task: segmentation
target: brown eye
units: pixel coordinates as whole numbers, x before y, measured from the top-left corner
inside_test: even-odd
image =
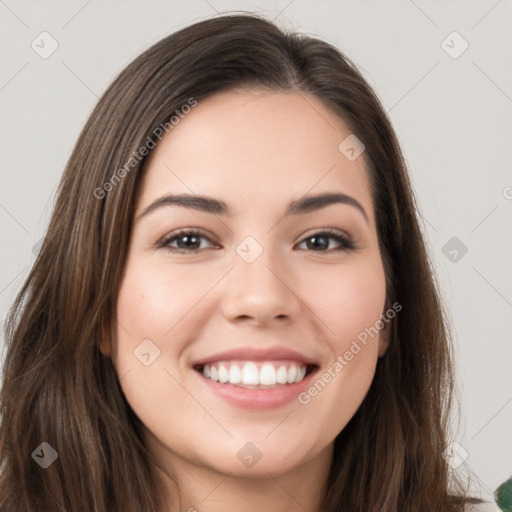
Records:
[[[353,240],[348,236],[336,230],[328,229],[323,229],[305,238],[302,243],[307,243],[307,248],[316,252],[330,252],[343,250],[348,251],[354,250],[357,248]],[[334,240],[339,246],[339,248],[329,249],[330,244],[330,240]]]
[[[201,246],[201,239],[212,241],[205,235],[201,231],[183,230],[163,239],[158,245],[159,247],[163,247],[175,252],[179,252],[183,253],[190,252],[194,252],[205,248]],[[175,243],[176,241],[176,245],[172,245]]]

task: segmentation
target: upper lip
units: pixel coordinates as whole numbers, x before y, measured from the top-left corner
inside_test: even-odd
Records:
[[[235,360],[261,361],[284,360],[295,360],[310,365],[317,365],[316,361],[296,351],[283,347],[276,346],[267,348],[247,347],[240,347],[216,353],[212,355],[193,361],[192,366],[203,365],[220,361]]]

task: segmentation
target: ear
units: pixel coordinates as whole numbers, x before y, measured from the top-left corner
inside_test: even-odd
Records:
[[[378,356],[383,357],[387,351],[389,346],[391,337],[392,325],[395,320],[392,320],[385,323],[384,327],[380,331],[379,335],[378,348]]]
[[[111,345],[110,340],[104,338],[100,341],[99,348],[102,354],[106,357],[110,357],[111,353]]]
[[[106,357],[111,357],[112,351],[112,339],[111,335],[108,331],[108,329],[104,327],[102,331],[101,339],[99,343],[99,348],[102,354]]]

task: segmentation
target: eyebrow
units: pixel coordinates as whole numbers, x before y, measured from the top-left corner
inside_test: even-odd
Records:
[[[144,209],[144,210],[137,218],[137,220],[162,207],[169,206],[179,206],[217,215],[232,216],[232,212],[227,204],[221,200],[206,196],[186,194],[179,194],[177,195],[166,195],[157,199]],[[361,204],[354,198],[348,195],[341,193],[325,193],[323,194],[311,195],[300,198],[291,202],[286,209],[284,217],[312,212],[333,204],[346,204],[354,207],[359,210],[367,222],[369,221],[367,213]]]

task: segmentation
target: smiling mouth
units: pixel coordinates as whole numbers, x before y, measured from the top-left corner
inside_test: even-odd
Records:
[[[314,364],[306,364],[302,362],[286,360],[280,361],[228,361],[219,361],[208,364],[199,364],[192,367],[205,378],[222,384],[226,384],[249,389],[272,389],[292,385],[300,382],[312,373],[318,370],[318,365]]]

